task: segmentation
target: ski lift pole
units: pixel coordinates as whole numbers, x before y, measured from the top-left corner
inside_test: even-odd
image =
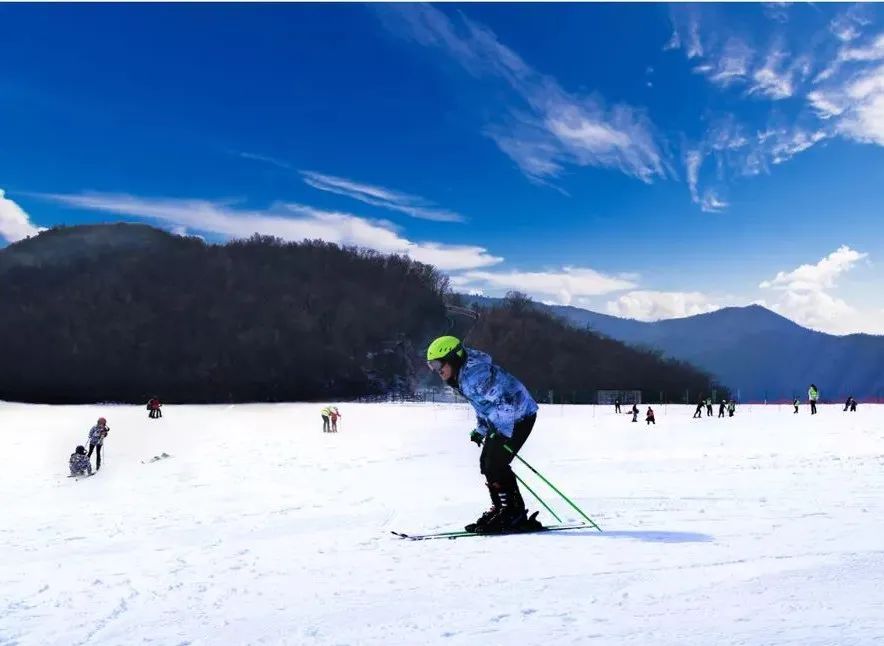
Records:
[[[528,468],[553,490],[562,497],[562,499],[566,502],[597,530],[601,532],[601,528],[590,518],[572,501],[545,477],[541,474],[532,466],[508,446],[504,443],[504,448],[512,454],[523,464]]]
[[[546,502],[542,500],[536,492],[516,474],[514,474],[519,483],[529,491],[534,497],[559,523],[563,522],[561,518],[548,506]]]

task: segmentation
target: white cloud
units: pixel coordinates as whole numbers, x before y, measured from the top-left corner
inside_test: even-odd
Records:
[[[778,272],[773,279],[760,283],[759,288],[775,290],[781,294],[776,302],[764,305],[804,326],[817,330],[834,334],[847,334],[861,331],[876,334],[884,333],[884,311],[860,311],[829,292],[836,287],[841,277],[855,267],[858,262],[867,258],[868,254],[856,251],[847,246],[842,246],[815,264],[806,264],[787,272]]]
[[[713,189],[709,189],[704,192],[702,200],[700,202],[701,210],[704,212],[720,212],[728,207],[729,203],[720,198],[718,194]]]
[[[808,131],[796,128],[790,131],[782,130],[777,132],[767,151],[774,164],[780,164],[790,159],[795,155],[808,149],[827,138],[827,133],[822,130]]]
[[[688,34],[686,48],[685,47],[687,59],[690,59],[703,56],[704,51],[699,32],[699,25],[697,17],[694,14],[690,19],[688,27]]]
[[[460,214],[441,208],[422,198],[379,186],[367,184],[343,178],[323,174],[311,171],[301,171],[303,182],[316,189],[341,195],[372,205],[404,213],[415,218],[435,221],[452,222],[459,222],[465,220]]]
[[[666,51],[680,49],[682,44],[680,35],[677,29],[674,29],[669,41],[664,45],[663,50]]]
[[[645,321],[649,321],[690,316],[715,311],[721,307],[711,302],[711,298],[701,293],[693,292],[632,291],[621,296],[616,300],[606,303],[606,311],[611,315]]]
[[[539,300],[565,305],[569,305],[582,298],[607,294],[636,287],[633,281],[623,277],[607,275],[588,268],[578,267],[565,267],[558,271],[527,272],[521,271],[498,272],[480,271],[468,271],[451,277],[451,284],[462,291],[480,290],[484,293],[497,294],[512,290],[524,292]]]
[[[246,152],[240,152],[239,155],[242,158],[261,162],[272,165],[285,170],[293,171],[294,167],[290,164],[286,162],[269,156]]]
[[[688,150],[685,154],[685,158],[686,176],[692,201],[699,204],[698,184],[699,172],[702,162],[703,156],[700,150]]]
[[[781,23],[786,23],[789,19],[788,9],[792,6],[792,2],[764,2],[762,4],[765,16],[771,20]]]
[[[884,333],[884,316],[870,318],[842,300],[824,291],[791,291],[785,293],[778,302],[767,305],[773,311],[807,328],[832,334],[848,334],[862,331],[875,334]]]
[[[501,43],[494,32],[460,14],[454,20],[437,8],[427,5],[390,5],[380,10],[382,18],[390,29],[425,46],[440,48],[476,78],[490,78],[505,83],[520,103],[485,131],[528,177],[541,182],[558,175],[569,165],[614,168],[647,182],[666,173],[651,122],[642,111],[626,105],[605,106],[599,98],[575,95],[564,90],[555,79],[534,70],[515,52]]]
[[[848,246],[843,245],[814,265],[804,264],[789,272],[780,272],[771,280],[762,282],[758,287],[794,291],[821,291],[835,287],[837,278],[854,267],[857,262],[866,258],[868,254],[855,251]]]
[[[754,55],[753,51],[745,42],[738,38],[734,37],[728,39],[723,49],[715,61],[694,68],[695,72],[702,73],[706,75],[710,82],[721,87],[728,87],[733,84],[745,82],[748,77],[750,64]]]
[[[686,177],[692,202],[699,205],[703,212],[713,213],[720,212],[728,207],[729,203],[725,202],[714,189],[706,189],[701,196],[698,188],[699,178],[699,172],[703,162],[704,154],[700,149],[688,149],[684,155]],[[727,148],[728,144],[723,142],[722,147]],[[735,148],[742,147],[742,143]]]
[[[749,90],[749,94],[761,94],[773,100],[781,100],[792,96],[795,90],[793,82],[794,68],[782,69],[783,63],[787,56],[784,52],[774,51],[768,55],[763,65],[752,73],[753,83]]]
[[[30,236],[35,235],[41,231],[46,230],[32,224],[28,215],[18,204],[11,199],[5,196],[5,191],[0,188],[0,235],[9,242],[16,242]]]
[[[808,93],[807,98],[819,118],[826,120],[840,115],[844,112],[845,107],[842,103],[840,98],[836,95],[817,90]]]
[[[830,31],[840,40],[844,42],[849,42],[854,40],[860,36],[863,27],[867,26],[871,22],[867,16],[868,11],[866,6],[859,4],[855,4],[846,11],[840,14],[830,21],[829,26]]]
[[[191,230],[209,232],[233,238],[245,238],[255,233],[276,236],[286,240],[322,239],[331,242],[374,249],[386,253],[406,254],[416,260],[432,264],[444,271],[471,269],[490,266],[501,262],[502,258],[492,256],[485,248],[465,245],[445,245],[433,242],[415,242],[400,236],[389,223],[361,218],[347,213],[325,211],[298,204],[281,203],[268,210],[236,209],[225,203],[211,201],[161,198],[145,198],[121,194],[88,193],[84,194],[45,194],[41,197],[76,208],[157,220]]]
[[[845,102],[847,108],[839,115],[838,132],[847,137],[862,142],[884,145],[884,65],[879,65],[862,73],[849,82],[838,95],[838,99]]]

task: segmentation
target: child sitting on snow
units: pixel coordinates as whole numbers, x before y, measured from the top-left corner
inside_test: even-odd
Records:
[[[93,473],[91,463],[86,454],[86,450],[84,446],[81,445],[76,447],[75,453],[71,454],[69,461],[70,473],[71,476],[90,475]]]

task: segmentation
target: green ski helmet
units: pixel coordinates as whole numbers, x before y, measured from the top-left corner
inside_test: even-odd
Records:
[[[448,362],[452,362],[452,360],[465,358],[465,351],[459,339],[453,336],[443,336],[432,341],[427,350],[427,361],[432,369],[438,369],[442,363]]]

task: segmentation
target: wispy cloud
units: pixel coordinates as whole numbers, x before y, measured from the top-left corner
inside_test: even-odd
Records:
[[[701,210],[705,212],[714,213],[721,212],[729,206],[729,203],[720,198],[716,191],[713,189],[707,189],[704,193],[702,198],[700,201]]]
[[[695,150],[688,150],[685,154],[684,159],[686,171],[686,177],[692,201],[699,204],[698,184],[699,172],[703,157],[702,151],[694,149]]]
[[[689,20],[685,48],[685,53],[688,59],[703,57],[704,51],[699,31],[699,22],[696,15],[692,14]]]
[[[293,166],[287,162],[269,156],[246,152],[241,152],[237,155],[244,159],[261,162],[275,166],[282,169],[291,171],[295,170]]]
[[[859,142],[884,145],[884,34],[880,34],[861,44],[847,44],[840,49],[835,59],[815,80],[817,87],[807,94],[808,103],[819,118],[829,122],[832,133]]]
[[[871,23],[866,14],[868,11],[866,6],[860,4],[856,4],[840,14],[830,21],[829,26],[830,31],[840,40],[844,42],[849,42],[854,40],[860,36],[863,28]]]
[[[560,270],[535,272],[514,271],[504,272],[470,271],[451,277],[452,285],[460,290],[474,293],[497,294],[512,290],[519,290],[545,302],[553,302],[564,305],[569,305],[580,299],[635,288],[635,283],[629,278],[604,274],[589,268],[577,267],[565,267]]]
[[[705,75],[710,82],[721,87],[728,87],[734,84],[746,82],[749,75],[750,65],[754,56],[754,51],[749,45],[739,38],[731,37],[727,41],[723,49],[715,58],[706,64],[695,67],[694,71]]]
[[[600,99],[572,94],[562,88],[556,80],[533,69],[514,51],[500,42],[494,32],[460,14],[452,18],[437,8],[427,5],[389,5],[379,10],[383,21],[390,30],[424,46],[439,49],[476,78],[490,78],[504,83],[513,93],[514,103],[508,108],[506,117],[488,126],[486,132],[529,178],[542,182],[558,176],[569,166],[594,166],[616,169],[647,182],[666,174],[662,153],[657,143],[652,124],[643,111],[624,104],[608,107]]]
[[[720,305],[713,303],[711,298],[699,292],[671,292],[642,290],[629,292],[606,304],[606,311],[611,315],[645,321],[650,321],[690,316],[709,312],[720,309]]]
[[[795,65],[788,69],[784,64],[788,57],[787,53],[776,49],[767,56],[762,66],[752,72],[752,82],[748,94],[759,94],[773,100],[779,100],[791,97],[796,92],[793,80],[796,69]]]
[[[688,149],[684,155],[686,177],[692,202],[699,205],[701,210],[708,213],[719,213],[728,207],[729,203],[720,198],[718,192],[713,189],[706,189],[701,195],[699,189],[699,176],[705,155],[700,149]],[[726,145],[723,141],[720,145]]]
[[[475,269],[497,264],[504,259],[491,255],[484,247],[465,245],[449,245],[432,242],[417,242],[404,238],[387,222],[365,219],[348,213],[322,210],[299,204],[279,203],[267,210],[239,209],[226,203],[203,200],[140,197],[123,194],[87,193],[83,194],[43,194],[38,196],[70,207],[156,220],[193,231],[208,232],[231,238],[244,238],[256,233],[276,236],[286,240],[320,239],[340,244],[370,248],[386,253],[404,254],[447,271]]]
[[[416,196],[379,186],[367,184],[347,179],[310,171],[301,171],[303,182],[316,189],[341,195],[372,205],[403,213],[415,218],[429,220],[447,222],[461,222],[465,219],[462,215],[445,209],[440,208],[429,201]]]
[[[35,235],[44,229],[36,226],[32,223],[28,214],[14,201],[10,198],[6,197],[4,189],[0,189],[0,236],[9,242],[16,242],[30,236]]]
[[[780,294],[775,302],[769,303],[762,301],[765,306],[809,328],[836,334],[843,334],[860,331],[879,334],[884,332],[884,312],[862,312],[829,292],[837,287],[840,279],[860,262],[868,257],[867,253],[859,252],[847,246],[842,246],[814,264],[804,264],[791,271],[780,271],[773,279],[764,281],[758,286],[762,289],[774,290]]]

